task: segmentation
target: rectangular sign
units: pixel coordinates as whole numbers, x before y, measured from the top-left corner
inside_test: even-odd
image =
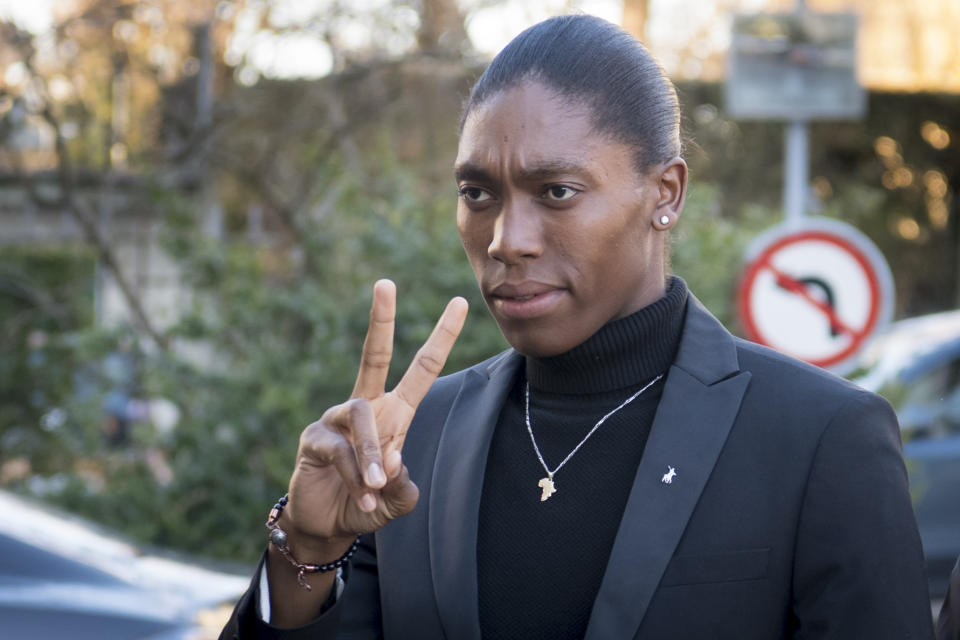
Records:
[[[795,13],[735,15],[725,91],[727,112],[736,119],[783,120],[819,120],[858,119],[864,115],[866,108],[866,95],[856,78],[856,45],[857,17],[853,14],[821,14],[803,11]]]

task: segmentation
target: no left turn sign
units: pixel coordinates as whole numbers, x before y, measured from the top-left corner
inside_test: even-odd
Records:
[[[749,339],[840,374],[850,371],[855,365],[855,357],[871,337],[889,321],[892,314],[893,288],[889,268],[879,251],[862,233],[845,223],[823,218],[805,218],[802,222],[775,227],[758,238],[748,249],[746,266],[738,291],[738,307],[742,323]]]

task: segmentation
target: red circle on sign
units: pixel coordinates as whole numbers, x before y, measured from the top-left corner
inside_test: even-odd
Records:
[[[880,302],[881,290],[874,268],[867,257],[855,243],[847,239],[828,232],[817,230],[803,230],[783,236],[768,246],[747,266],[738,289],[738,310],[749,340],[772,347],[772,342],[765,337],[759,329],[750,310],[749,294],[758,275],[766,269],[774,270],[778,281],[781,277],[790,278],[784,274],[778,274],[771,262],[772,255],[787,246],[806,241],[818,241],[838,246],[854,258],[865,274],[870,290],[870,305],[865,325],[861,328],[845,327],[827,306],[814,300],[808,296],[804,296],[828,316],[832,324],[843,326],[847,333],[851,334],[852,339],[847,347],[838,353],[827,358],[806,360],[812,364],[822,367],[831,367],[851,357],[861,348],[878,324],[881,310]],[[786,288],[795,288],[787,283]],[[804,285],[792,281],[802,287]]]

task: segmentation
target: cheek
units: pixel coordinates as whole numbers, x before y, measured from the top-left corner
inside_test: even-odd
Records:
[[[649,236],[640,229],[635,216],[625,213],[617,218],[601,218],[592,222],[565,229],[560,253],[575,259],[582,270],[590,269],[596,277],[603,279],[611,278],[611,274],[622,273],[617,269],[628,268],[646,251],[645,244]]]
[[[608,244],[611,259],[628,260],[632,258],[637,258],[646,252],[650,234],[642,232],[636,225],[630,224],[621,229],[618,233],[612,234]]]
[[[489,243],[485,239],[486,234],[480,220],[476,217],[458,210],[457,219],[457,225],[462,244],[469,260],[475,269],[481,263],[486,253],[486,249]]]

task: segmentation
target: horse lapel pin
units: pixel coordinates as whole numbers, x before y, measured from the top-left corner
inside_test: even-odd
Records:
[[[668,465],[668,472],[662,476],[661,481],[664,484],[672,484],[674,479],[677,475],[674,467]]]

